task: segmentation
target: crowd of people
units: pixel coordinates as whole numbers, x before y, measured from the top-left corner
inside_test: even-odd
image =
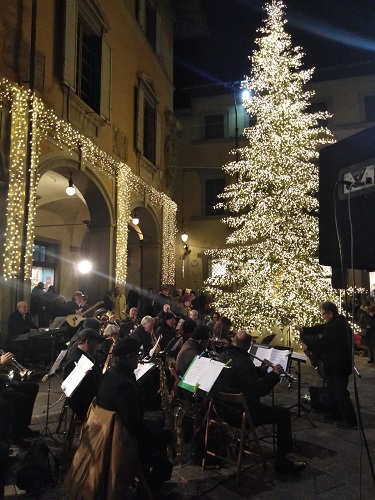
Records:
[[[290,457],[293,448],[290,413],[286,408],[265,405],[261,399],[279,383],[283,368],[278,364],[269,371],[263,365],[256,368],[249,353],[252,338],[246,330],[233,331],[232,320],[209,308],[209,302],[203,294],[198,296],[191,290],[177,290],[172,295],[166,286],[158,294],[150,292],[142,304],[141,294],[133,287],[126,296],[117,288],[102,301],[106,307],[97,309],[90,318],[84,318],[84,311],[88,310],[87,299],[82,292],[76,291],[70,302],[60,301],[64,308],[64,315],[75,314],[82,317],[83,321],[69,333],[69,343],[63,364],[63,378],[68,377],[82,356],[91,360],[92,366],[69,399],[69,405],[80,421],[84,422],[94,397],[101,408],[118,414],[128,433],[135,436],[144,474],[152,488],[158,488],[156,477],[157,464],[167,464],[168,433],[162,432],[160,426],[144,418],[146,408],[162,409],[163,403],[160,393],[160,374],[154,371],[143,385],[134,375],[140,359],[160,355],[163,362],[158,365],[158,370],[165,370],[167,391],[171,393],[176,382],[168,371],[166,360],[174,360],[177,375],[182,379],[196,356],[212,356],[212,350],[216,351],[217,359],[230,366],[229,375],[224,379],[221,390],[228,392],[243,392],[255,425],[274,423],[276,427],[276,440],[275,469],[280,475],[301,472],[307,465]],[[357,425],[357,420],[347,387],[351,369],[349,344],[350,328],[344,316],[340,315],[335,304],[326,301],[319,307],[324,323],[310,327],[296,326],[307,348],[313,347],[324,364],[326,381],[333,401],[332,419],[338,422],[339,427],[351,429]],[[1,442],[16,440],[18,445],[23,446],[25,440],[34,437],[30,425],[33,406],[38,392],[38,384],[31,382],[19,382],[15,385],[7,383],[0,388]],[[27,302],[21,300],[9,318],[7,349],[1,357],[0,362],[4,366],[13,359],[12,349],[18,336],[40,326],[40,311],[45,312],[48,307],[39,309],[37,323],[33,309],[29,314]],[[375,319],[371,304],[365,306],[359,321],[363,329],[375,329]],[[236,409],[223,406],[223,417],[234,421],[240,417]],[[41,289],[38,283],[34,296],[43,304]],[[141,309],[146,313],[142,317],[137,313]],[[58,295],[50,302],[57,302]]]

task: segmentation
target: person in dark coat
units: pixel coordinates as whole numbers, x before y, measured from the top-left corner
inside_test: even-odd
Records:
[[[150,316],[146,316],[142,318],[141,323],[133,332],[131,335],[131,337],[137,340],[139,344],[139,348],[143,350],[143,355],[148,356],[150,351],[153,346],[153,331],[154,319]]]
[[[36,325],[34,324],[28,307],[28,303],[24,301],[19,301],[17,304],[17,309],[10,314],[8,321],[8,333],[5,344],[5,347],[7,351],[13,352],[17,360],[21,363],[25,361],[29,354],[27,341],[21,341],[16,338],[21,335],[29,332],[33,329],[37,329]]]
[[[191,338],[186,341],[182,347],[176,359],[176,370],[179,375],[183,376],[193,360],[196,355],[199,356],[204,353],[207,347],[209,341],[210,335],[210,331],[205,325],[201,325],[196,327],[192,334]]]
[[[269,406],[262,402],[260,398],[268,394],[280,381],[280,376],[283,370],[282,365],[275,365],[272,371],[267,374],[267,367],[255,367],[251,357],[248,352],[251,344],[251,336],[245,331],[239,331],[234,337],[233,342],[220,356],[220,362],[231,365],[221,391],[232,393],[238,393],[242,392],[246,400],[253,422],[255,426],[266,424],[275,423],[277,427],[276,435],[277,439],[277,446],[275,462],[276,471],[282,474],[293,473],[303,470],[306,465],[302,462],[294,462],[287,458],[287,454],[293,452],[293,443],[291,427],[291,419],[289,410],[278,406]],[[236,425],[241,422],[242,409],[232,404],[222,404],[223,418]]]
[[[77,341],[77,345],[70,353],[64,368],[64,381],[74,369],[81,356],[85,356],[94,363],[93,367],[87,373],[72,395],[69,399],[69,406],[77,416],[79,420],[84,420],[92,400],[96,395],[102,378],[102,374],[94,357],[96,352],[98,343],[103,339],[94,329],[86,328],[80,332]]]
[[[351,345],[352,339],[352,331],[344,316],[339,313],[336,304],[327,301],[321,304],[320,311],[325,321],[325,324],[320,324],[310,327],[304,327],[297,325],[296,328],[301,334],[301,340],[304,341],[304,336],[309,335],[315,335],[319,336],[315,344],[317,351],[317,355],[324,365],[324,377],[327,383],[327,387],[332,399],[339,411],[339,416],[344,420],[337,422],[336,426],[348,429],[357,427],[357,418],[350,398],[350,394],[347,388],[349,379],[352,372]]]
[[[171,472],[172,466],[166,460],[166,451],[167,437],[164,431],[143,419],[143,414],[149,403],[148,399],[142,397],[133,371],[137,368],[139,357],[139,345],[135,338],[128,337],[117,342],[113,349],[113,357],[112,366],[105,375],[100,385],[97,397],[98,404],[104,409],[117,412],[122,420],[128,433],[136,438],[146,478],[153,490],[164,480],[170,478],[162,477],[161,465],[169,467]]]
[[[175,315],[171,312],[167,312],[164,317],[163,321],[156,331],[156,337],[160,339],[159,343],[161,350],[165,351],[164,350],[170,342],[170,341],[174,339],[176,335],[176,329],[175,327],[176,323],[176,319]]]

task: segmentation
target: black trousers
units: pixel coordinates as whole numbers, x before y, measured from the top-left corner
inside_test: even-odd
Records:
[[[31,382],[11,382],[9,386],[1,392],[0,397],[11,404],[14,408],[13,417],[10,417],[11,419],[10,425],[13,433],[26,429],[29,424],[30,426],[35,401],[39,388],[38,384]]]
[[[291,416],[288,409],[276,406],[269,406],[262,402],[260,404],[251,406],[250,411],[254,425],[257,426],[264,424],[270,424],[274,423],[276,426],[277,450],[276,455],[276,460],[281,461],[285,460],[286,454],[293,451],[293,443],[291,427]]]
[[[344,421],[346,423],[349,425],[357,425],[357,420],[356,415],[350,396],[350,394],[347,388],[348,384],[349,377],[344,375],[330,375],[326,376],[327,388],[329,392],[334,405],[334,408],[339,410]]]

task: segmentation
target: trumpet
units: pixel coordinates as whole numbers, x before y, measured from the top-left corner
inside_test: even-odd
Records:
[[[1,365],[1,369],[6,375],[9,381],[11,381],[17,376],[21,381],[28,380],[31,376],[33,372],[32,370],[29,370],[18,362],[14,357],[9,362],[4,365]],[[7,353],[0,349],[0,357]]]

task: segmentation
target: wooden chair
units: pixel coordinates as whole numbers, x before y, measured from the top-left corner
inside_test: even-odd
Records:
[[[202,469],[206,468],[208,456],[212,456],[236,466],[236,485],[238,485],[244,457],[244,455],[252,455],[258,458],[256,463],[261,462],[264,468],[266,464],[264,455],[245,399],[243,393],[233,394],[218,392],[215,397],[215,401],[210,401],[207,417],[207,421],[205,439],[205,449],[202,464]],[[237,457],[236,462],[231,458],[221,455],[218,451],[211,449],[213,439],[209,440],[212,435],[212,429],[216,426],[224,430],[224,435],[228,437],[228,430],[233,432]],[[220,402],[237,406],[241,405],[242,409],[241,424],[237,426],[224,420],[220,414]],[[249,446],[245,446],[249,441],[250,434],[255,450],[249,448]]]

